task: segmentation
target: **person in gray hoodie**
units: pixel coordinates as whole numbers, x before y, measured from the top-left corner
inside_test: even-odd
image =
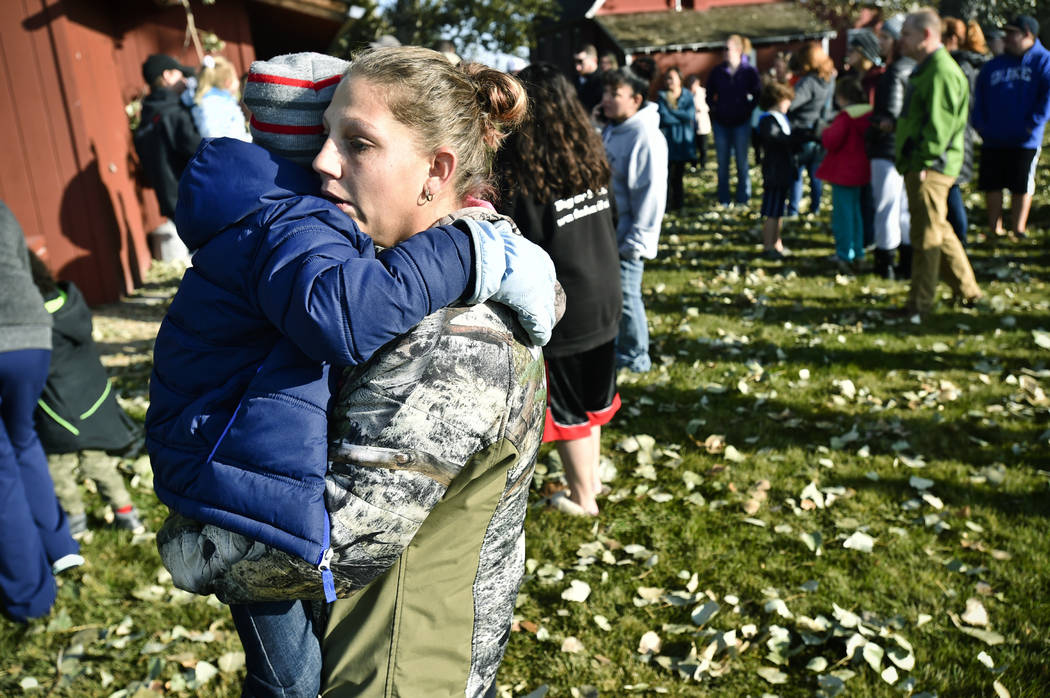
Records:
[[[51,318],[31,277],[27,247],[21,227],[10,209],[0,200],[0,319],[0,605],[7,616],[21,623],[47,614],[56,598],[55,573],[83,563],[77,544],[70,535],[66,519],[55,494],[45,455],[34,427],[33,413],[47,377],[51,351]]]
[[[623,310],[616,346],[616,365],[637,372],[647,372],[651,367],[647,321],[641,294],[641,284],[645,259],[654,259],[666,202],[668,150],[666,141],[659,128],[659,112],[656,104],[646,101],[649,84],[626,66],[604,74],[601,108],[609,122],[602,135],[612,172],[612,187],[618,215],[617,230],[623,300]]]

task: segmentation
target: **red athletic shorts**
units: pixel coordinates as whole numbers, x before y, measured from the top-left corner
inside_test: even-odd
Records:
[[[589,436],[592,427],[603,425],[610,421],[620,407],[620,399],[616,389],[615,342],[611,341],[596,348],[569,356],[548,358],[546,362],[548,385],[548,406],[543,442],[574,440]]]

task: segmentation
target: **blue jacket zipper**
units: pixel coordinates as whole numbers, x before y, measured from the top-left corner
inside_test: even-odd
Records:
[[[331,603],[337,600],[334,579],[330,566],[333,552],[330,546],[330,522],[329,513],[325,509],[324,520],[324,528],[321,554],[317,564],[317,568],[321,573],[326,602]]]

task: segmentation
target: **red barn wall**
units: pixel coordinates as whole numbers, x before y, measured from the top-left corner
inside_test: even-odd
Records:
[[[185,16],[181,8],[162,8],[141,0],[123,0],[101,3],[90,0],[8,0],[0,5],[0,70],[5,77],[5,89],[0,90],[0,150],[5,156],[0,172],[0,196],[20,220],[30,247],[41,254],[58,277],[75,281],[92,304],[114,300],[137,285],[150,262],[145,233],[161,222],[153,194],[137,184],[136,164],[124,105],[144,90],[140,64],[150,53],[169,52],[190,65],[198,64],[195,53],[183,47]],[[211,7],[194,6],[198,27],[215,32],[228,43],[224,54],[244,70],[254,57],[243,0],[225,0]]]
[[[674,0],[607,0],[595,14],[601,15],[674,10],[675,6]],[[702,11],[715,7],[719,7],[754,4],[765,4],[771,0],[681,0],[682,11]]]
[[[662,74],[671,67],[677,67],[685,78],[693,74],[700,75],[702,85],[706,85],[708,73],[725,59],[722,50],[710,50],[708,51],[687,51],[660,53],[655,53],[648,56],[656,62],[658,76],[651,87],[651,95],[654,99],[657,91],[663,89]],[[787,43],[756,47],[756,66],[760,73],[765,74],[772,66],[776,54],[781,51],[791,53],[809,42]],[[635,59],[643,57],[636,54]]]

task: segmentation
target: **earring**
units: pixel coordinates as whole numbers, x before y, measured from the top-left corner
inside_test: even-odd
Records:
[[[425,185],[423,193],[424,197],[428,203],[433,200],[433,195],[428,185]]]

